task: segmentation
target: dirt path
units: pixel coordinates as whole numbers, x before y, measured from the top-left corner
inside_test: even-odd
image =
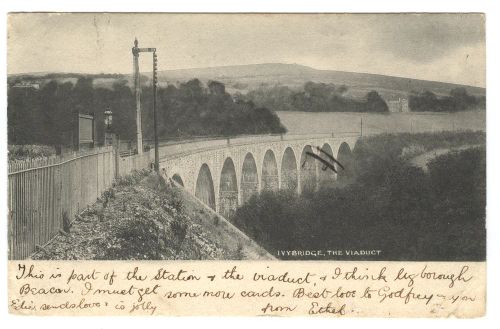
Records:
[[[427,172],[428,168],[427,164],[433,159],[439,156],[455,151],[460,151],[481,146],[478,144],[474,144],[472,145],[465,145],[457,147],[449,148],[440,148],[429,151],[419,155],[409,160],[411,164],[420,167]]]

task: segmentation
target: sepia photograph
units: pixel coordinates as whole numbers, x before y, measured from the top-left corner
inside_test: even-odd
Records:
[[[64,317],[74,328],[89,328],[88,321],[74,321],[75,316],[99,316],[95,328],[144,325],[143,318],[169,316],[168,324],[186,327],[186,317],[203,317],[197,325],[209,326],[209,318],[254,317],[271,326],[270,317],[348,318],[490,318],[493,310],[497,257],[490,244],[495,242],[495,178],[494,152],[495,92],[491,25],[496,19],[487,6],[471,5],[378,4],[314,6],[311,0],[304,7],[263,5],[242,7],[217,4],[148,6],[145,1],[130,7],[126,2],[111,7],[84,3],[34,6],[10,5],[3,15],[5,31],[3,160],[4,172],[4,257],[7,287],[6,310],[14,322]],[[293,320],[296,328],[309,324]]]
[[[98,13],[10,13],[7,18],[8,252],[9,260],[215,260],[396,261],[486,261],[486,82],[485,15],[477,13],[396,14],[248,14]]]

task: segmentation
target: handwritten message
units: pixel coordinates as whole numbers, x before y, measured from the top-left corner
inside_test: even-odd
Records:
[[[9,308],[11,313],[33,315],[250,315],[351,317],[356,316],[439,317],[474,317],[483,315],[485,311],[485,263],[431,262],[209,262],[125,262],[16,261],[10,261],[9,266]]]

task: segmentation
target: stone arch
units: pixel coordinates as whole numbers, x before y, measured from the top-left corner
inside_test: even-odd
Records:
[[[266,190],[277,191],[279,186],[279,182],[278,169],[275,155],[272,150],[267,150],[264,157],[263,162],[261,178],[261,187],[263,191]]]
[[[297,162],[295,154],[291,147],[287,147],[283,154],[281,165],[281,190],[297,191],[298,185],[298,181]]]
[[[334,181],[336,177],[335,172],[330,168],[320,163],[318,163],[319,168],[318,173],[318,180],[319,186],[325,186]],[[332,159],[328,155],[334,157],[332,148],[329,143],[324,143],[318,155],[323,159],[329,163],[335,166],[335,164]]]
[[[252,195],[258,193],[258,184],[259,186],[257,166],[255,159],[252,153],[248,152],[245,157],[242,166],[241,181],[240,185],[241,197],[241,204],[245,203]]]
[[[175,174],[172,176],[172,180],[174,181],[181,186],[184,187],[184,182],[179,174]]]
[[[216,209],[214,183],[213,185],[212,175],[208,166],[205,162],[200,168],[197,178],[195,192],[195,196],[207,205],[214,210]]]
[[[316,174],[316,170],[317,160],[307,154],[308,153],[314,153],[311,145],[306,145],[303,149],[301,154],[300,167],[301,192],[309,191],[310,192],[315,190],[316,186],[317,179]]]
[[[236,210],[238,205],[238,190],[236,172],[235,167],[233,161],[231,157],[227,157],[224,163],[221,171],[219,189],[219,212],[223,217],[227,218],[231,218]]]
[[[340,145],[337,156],[337,160],[341,163],[344,168],[343,169],[336,165],[337,171],[337,177],[339,181],[342,181],[349,177],[351,177],[353,173],[353,164],[354,164],[352,152],[350,147],[348,143],[344,142]]]

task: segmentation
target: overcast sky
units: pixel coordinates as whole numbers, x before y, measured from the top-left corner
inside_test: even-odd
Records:
[[[480,86],[485,87],[485,36],[483,16],[476,14],[377,15],[373,14],[275,15],[261,15],[151,14],[11,14],[9,18],[8,35],[8,73],[48,72],[113,73],[131,73],[132,67],[131,49],[134,37],[138,38],[140,47],[157,47],[160,70],[259,63],[296,63],[320,69],[375,73]],[[150,58],[141,57],[141,71],[151,71]]]

